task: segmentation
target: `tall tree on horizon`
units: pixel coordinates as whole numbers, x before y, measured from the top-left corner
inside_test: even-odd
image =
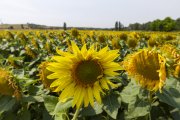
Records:
[[[118,30],[122,30],[123,29],[123,25],[119,20],[118,26]]]
[[[118,21],[116,21],[115,24],[115,30],[118,30]]]
[[[64,22],[63,27],[64,30],[67,30],[67,26],[66,22]]]

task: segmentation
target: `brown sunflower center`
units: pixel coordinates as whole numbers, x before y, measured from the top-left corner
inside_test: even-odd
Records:
[[[102,67],[101,66],[99,62],[94,60],[90,60],[86,61],[82,61],[78,63],[74,70],[74,76],[77,81],[83,83],[87,84],[91,84],[93,83],[102,77],[103,73]]]

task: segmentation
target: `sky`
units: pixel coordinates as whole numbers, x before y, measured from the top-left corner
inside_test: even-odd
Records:
[[[0,0],[0,22],[11,24],[19,24],[32,23],[44,25],[55,26],[62,26],[65,21],[67,26],[80,27],[94,27],[107,28],[114,27],[115,21],[120,21],[124,26],[128,26],[131,23],[140,22],[138,23],[143,23],[157,19],[163,19],[168,16],[174,19],[180,18],[180,0]]]

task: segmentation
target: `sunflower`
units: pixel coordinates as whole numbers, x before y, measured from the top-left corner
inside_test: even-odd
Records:
[[[18,101],[21,97],[21,94],[19,86],[17,86],[17,85],[12,74],[7,70],[2,68],[0,68],[0,94],[3,95],[11,96],[15,96]]]
[[[84,103],[84,107],[86,107],[90,104],[92,106],[94,106],[94,101],[95,99],[98,103],[102,103],[101,94],[105,92],[104,91],[104,90],[108,90],[112,88],[118,87],[119,86],[111,82],[108,78],[110,76],[112,77],[119,74],[115,71],[117,71],[121,69],[119,64],[112,61],[115,59],[119,56],[118,51],[119,50],[114,50],[108,51],[108,46],[105,47],[99,51],[97,51],[93,44],[87,51],[86,45],[85,43],[81,49],[81,51],[78,47],[75,43],[76,42],[71,42],[72,46],[72,53],[68,52],[64,52],[60,50],[57,50],[57,53],[61,56],[55,56],[52,58],[56,61],[55,62],[51,62],[47,68],[48,70],[53,72],[54,73],[46,77],[49,79],[56,79],[50,86],[50,87],[55,88],[54,92],[61,92],[60,97],[59,95],[59,100],[63,102],[70,98],[74,98],[73,99],[72,107],[77,106],[75,107],[80,108]]]
[[[42,82],[45,88],[49,88],[51,83],[54,81],[52,79],[48,79],[47,76],[53,73],[45,68],[48,66],[49,62],[47,61],[44,62],[42,62],[39,66],[39,75],[37,75],[41,78],[40,79]]]
[[[146,49],[139,51],[128,56],[127,57],[123,63],[123,65],[125,69],[130,77],[135,79],[142,87],[147,89],[151,91],[155,91],[155,92],[159,89],[161,93],[161,90],[164,84],[166,78],[165,59],[158,53],[154,51]]]

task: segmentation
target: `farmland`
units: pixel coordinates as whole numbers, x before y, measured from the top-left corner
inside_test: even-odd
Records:
[[[163,32],[123,31],[108,31],[78,30],[74,28],[66,31],[62,30],[11,30],[7,31],[3,30],[0,31],[0,114],[0,120],[59,120],[63,119],[67,120],[71,119],[86,120],[104,120],[123,119],[152,120],[156,119],[161,120],[166,119],[171,120],[180,118],[180,59],[180,32]]]

